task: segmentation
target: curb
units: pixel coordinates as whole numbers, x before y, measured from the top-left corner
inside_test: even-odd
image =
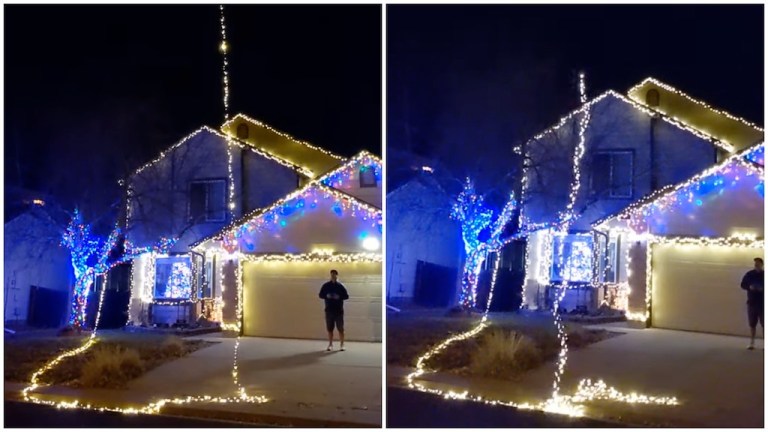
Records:
[[[313,428],[382,428],[381,424],[362,423],[343,421],[317,419],[266,414],[247,413],[224,410],[167,405],[163,407],[158,415],[200,419],[205,420],[215,420],[244,423],[288,427]],[[11,401],[27,403],[35,403],[25,401],[19,392],[7,390],[4,394],[5,401]]]
[[[649,427],[630,423],[624,423],[617,421],[586,415],[583,416],[579,417],[581,419],[603,423],[604,427],[611,428],[625,429],[626,428],[638,428]],[[565,419],[570,418],[564,415],[535,410],[529,411],[521,410],[515,407],[505,407],[508,409],[515,410],[521,413],[528,415],[555,416],[560,416]],[[386,387],[391,387],[418,393],[424,393],[419,390],[408,387],[406,384],[397,383],[397,384],[388,382]],[[475,402],[470,400],[462,401],[462,402],[482,404],[481,402]]]

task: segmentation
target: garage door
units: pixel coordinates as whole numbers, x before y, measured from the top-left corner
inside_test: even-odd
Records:
[[[244,267],[244,334],[254,336],[312,339],[327,339],[324,316],[324,301],[318,297],[319,289],[329,278],[329,269],[338,269],[339,280],[347,288],[350,298],[345,303],[345,335],[347,340],[366,341],[381,341],[382,329],[382,292],[381,263],[329,263],[245,262]]]
[[[746,292],[740,288],[740,282],[745,272],[753,267],[753,258],[764,255],[762,249],[711,246],[707,247],[688,245],[653,245],[652,322],[653,327],[744,336],[749,335],[746,312]]]

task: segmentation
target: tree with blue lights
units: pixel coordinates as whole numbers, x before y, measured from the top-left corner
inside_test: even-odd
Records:
[[[76,209],[65,229],[61,239],[61,245],[67,248],[70,252],[70,257],[76,280],[73,293],[69,319],[69,323],[79,329],[85,327],[86,322],[85,318],[88,298],[96,277],[106,273],[113,267],[133,259],[143,253],[153,250],[165,251],[173,244],[173,240],[163,239],[155,247],[138,249],[128,248],[121,256],[113,257],[113,252],[116,248],[123,232],[116,226],[105,239],[92,233],[92,226],[85,222],[79,209]]]
[[[502,238],[506,227],[512,219],[517,206],[517,202],[511,193],[501,211],[496,213],[486,204],[483,196],[477,194],[473,183],[468,177],[452,208],[451,217],[460,223],[466,257],[463,268],[462,277],[462,287],[460,295],[460,305],[466,309],[476,308],[478,281],[482,266],[489,253],[496,252],[519,235]]]

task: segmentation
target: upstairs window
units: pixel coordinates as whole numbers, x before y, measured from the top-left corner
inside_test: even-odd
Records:
[[[367,188],[376,187],[377,185],[376,171],[375,166],[362,166],[359,171],[360,187],[363,188]]]
[[[209,222],[224,222],[226,219],[226,179],[214,179],[212,180],[204,180],[194,181],[190,183],[189,213],[190,221],[194,223]]]
[[[592,174],[591,189],[592,193],[601,197],[612,198],[632,198],[633,194],[633,152],[628,150],[618,150],[614,151],[602,151],[595,154],[593,160],[591,168]]]

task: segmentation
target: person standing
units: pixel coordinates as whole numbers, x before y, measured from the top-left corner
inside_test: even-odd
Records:
[[[320,298],[325,300],[325,310],[326,326],[328,333],[329,344],[326,351],[331,351],[333,348],[333,336],[334,326],[338,330],[340,342],[340,350],[344,352],[344,319],[343,302],[349,298],[346,288],[338,281],[338,270],[330,270],[330,281],[326,282],[321,288],[319,295]]]
[[[761,326],[764,330],[764,282],[763,259],[758,257],[754,259],[754,268],[746,273],[743,278],[741,284],[741,288],[747,291],[747,298],[748,320],[750,328],[750,342],[748,349],[753,351],[756,332],[757,321],[759,320]]]

